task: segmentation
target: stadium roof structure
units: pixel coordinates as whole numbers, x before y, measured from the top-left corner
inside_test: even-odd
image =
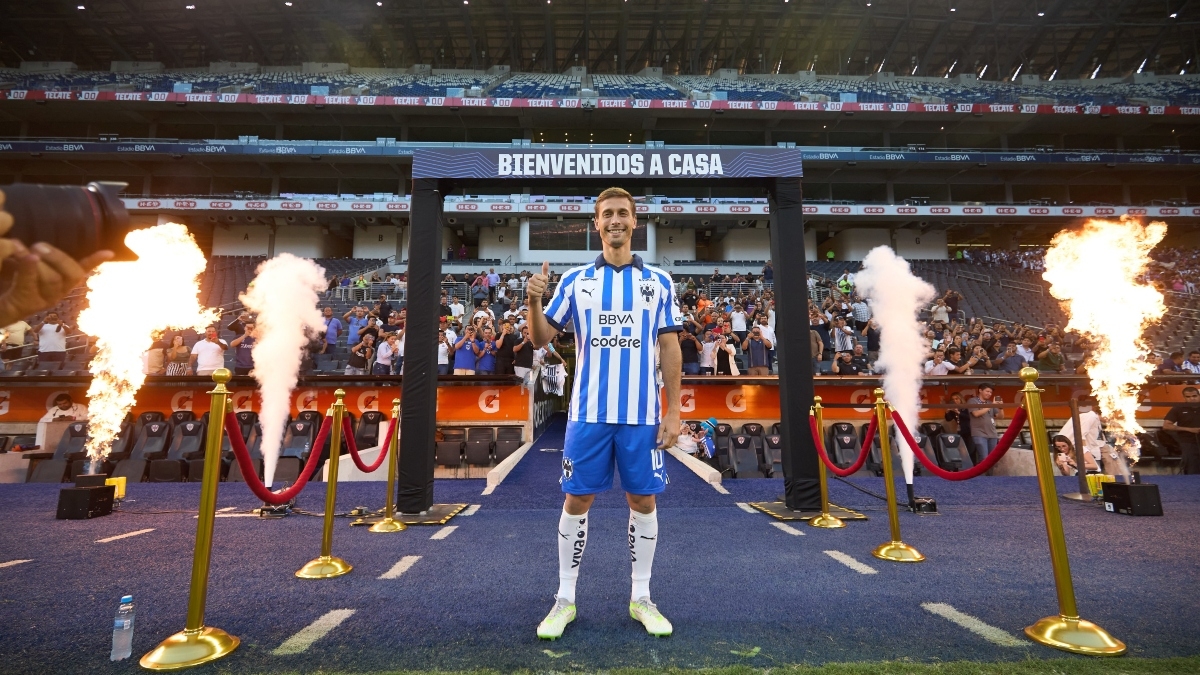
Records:
[[[267,67],[312,62],[337,62],[360,68],[403,68],[422,63],[434,68],[482,70],[504,64],[516,72],[558,73],[573,66],[586,67],[589,73],[635,73],[647,67],[662,67],[664,74],[710,75],[723,68],[746,74],[784,74],[810,70],[822,74],[865,75],[890,71],[899,76],[979,75],[984,80],[1009,80],[1022,73],[1063,80],[1122,77],[1145,71],[1171,75],[1200,68],[1195,37],[1200,9],[1188,0],[1107,0],[767,0],[148,0],[4,0],[0,2],[0,63],[13,68],[26,61],[66,61],[85,69],[107,69],[112,61],[161,62],[168,69],[203,67],[218,61],[253,62]]]

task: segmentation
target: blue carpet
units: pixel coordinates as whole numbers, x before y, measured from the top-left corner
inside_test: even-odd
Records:
[[[672,459],[668,465],[672,483],[660,501],[660,540],[652,585],[655,600],[677,628],[671,639],[651,639],[627,614],[630,571],[624,533],[628,510],[618,489],[597,498],[578,591],[579,618],[560,642],[539,642],[533,629],[550,606],[557,585],[555,531],[562,498],[557,484],[561,455],[541,449],[562,447],[561,423],[546,433],[494,494],[482,497],[483,480],[436,481],[435,501],[481,504],[477,514],[452,520],[457,529],[443,540],[430,540],[437,527],[413,527],[401,534],[376,535],[337,521],[333,551],[356,566],[352,574],[336,580],[301,581],[292,573],[319,551],[321,519],[299,515],[276,521],[224,517],[217,521],[206,621],[243,638],[233,656],[194,672],[244,673],[477,668],[559,670],[621,667],[755,665],[885,659],[990,661],[1053,658],[1063,654],[1023,640],[1021,628],[1055,611],[1055,596],[1036,488],[1032,478],[983,478],[963,484],[918,478],[918,493],[937,496],[942,516],[902,515],[903,538],[930,558],[924,564],[903,566],[874,560],[869,551],[888,538],[881,502],[834,481],[833,502],[866,510],[871,520],[828,532],[796,524],[804,537],[778,530],[766,515],[743,512],[737,502],[772,500],[783,490],[779,480],[726,480],[729,496],[718,493]],[[0,662],[5,672],[126,673],[137,671],[136,658],[184,624],[199,485],[132,485],[122,513],[92,521],[54,521],[58,485],[0,485],[0,560],[33,559],[28,563],[0,569],[0,599],[6,611],[0,634]],[[1200,538],[1200,477],[1168,476],[1153,478],[1162,490],[1165,518],[1131,518],[1068,502],[1062,508],[1081,613],[1128,643],[1132,655],[1156,657],[1200,654]],[[943,602],[1021,638],[1023,647],[999,647],[921,608],[925,602]],[[134,594],[137,612],[133,660],[109,663],[112,612],[121,593]],[[272,649],[334,608],[357,612],[300,656],[272,656]],[[382,483],[350,483],[339,489],[339,508],[382,505]],[[258,505],[243,485],[222,483],[218,506],[245,511]],[[839,550],[879,571],[862,576],[822,553]],[[302,509],[321,511],[324,484],[313,484],[299,498]],[[397,580],[377,579],[405,555],[422,557]],[[104,544],[94,540],[146,528],[154,532]],[[853,480],[879,493],[880,478]],[[755,648],[762,650],[752,659],[730,653]]]

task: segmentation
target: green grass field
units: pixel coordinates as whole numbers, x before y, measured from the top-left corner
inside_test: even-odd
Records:
[[[965,662],[927,663],[914,663],[898,661],[866,663],[836,663],[819,666],[787,665],[765,667],[739,666],[711,669],[619,669],[602,672],[606,675],[1195,675],[1200,673],[1200,657],[1187,657],[1164,659],[1120,658],[1103,659],[1073,658],[994,663]],[[473,671],[373,671],[369,674],[350,671],[323,671],[328,675],[500,675],[500,671],[477,670]],[[533,669],[522,672],[530,674],[580,672],[565,668],[561,669]]]

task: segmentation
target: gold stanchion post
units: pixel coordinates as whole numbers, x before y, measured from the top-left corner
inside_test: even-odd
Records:
[[[307,563],[295,573],[295,577],[307,579],[325,579],[337,577],[347,574],[352,570],[352,566],[344,560],[332,555],[333,522],[336,503],[337,481],[342,439],[342,428],[345,411],[344,401],[345,391],[338,388],[335,392],[335,401],[331,410],[332,422],[330,452],[327,462],[328,474],[321,553],[319,557]]]
[[[1126,653],[1126,645],[1109,634],[1102,628],[1079,617],[1077,608],[1065,539],[1053,476],[1053,472],[1040,395],[1042,391],[1034,385],[1039,375],[1036,369],[1027,366],[1020,371],[1020,377],[1026,383],[1023,390],[1034,449],[1035,461],[1059,606],[1059,614],[1041,619],[1023,631],[1029,638],[1044,645],[1075,653],[1097,656],[1118,656]]]
[[[378,533],[389,533],[407,530],[407,525],[393,519],[394,513],[394,484],[398,461],[397,457],[398,451],[399,431],[400,399],[393,399],[393,419],[396,425],[396,430],[393,434],[388,449],[390,455],[388,460],[387,491],[384,514],[384,518],[370,527],[368,531]]]
[[[889,434],[889,418],[883,389],[877,387],[874,391],[875,397],[875,411],[877,426],[877,432],[880,442],[890,529],[891,541],[876,548],[872,553],[876,558],[897,562],[916,563],[926,559],[916,548],[902,542],[894,482]]]
[[[830,514],[828,496],[827,469],[823,461],[818,460],[821,501],[821,515],[809,520],[809,525],[818,528],[834,529],[846,527],[845,521]],[[813,441],[822,444],[824,431],[822,400],[821,396],[815,396],[813,408],[820,437]]]
[[[215,516],[215,509],[221,465],[221,450],[228,393],[226,384],[231,378],[230,371],[223,368],[215,371],[212,376],[217,386],[210,392],[211,400],[202,483],[185,629],[169,637],[141,658],[139,663],[144,668],[158,671],[177,670],[200,665],[227,656],[239,646],[241,640],[218,628],[204,625],[204,619]]]

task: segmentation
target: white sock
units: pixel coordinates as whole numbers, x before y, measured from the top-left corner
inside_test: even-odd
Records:
[[[559,579],[560,583],[557,595],[573,604],[575,600],[575,592],[579,571],[579,567],[586,544],[587,536],[587,513],[580,515],[570,515],[564,510],[560,516],[558,528]]]
[[[657,510],[645,515],[631,509],[630,514],[628,535],[632,566],[632,582],[631,601],[650,596],[649,586],[658,533]]]

